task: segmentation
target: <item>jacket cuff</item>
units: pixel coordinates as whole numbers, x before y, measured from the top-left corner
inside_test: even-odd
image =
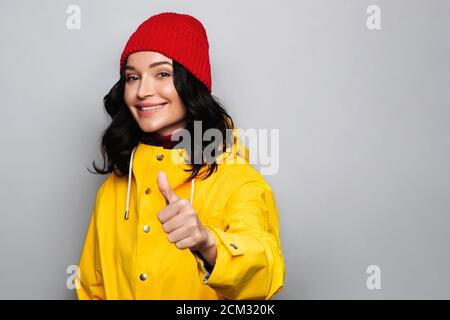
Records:
[[[227,271],[226,269],[230,259],[244,254],[244,249],[239,241],[234,234],[225,232],[218,228],[205,225],[206,228],[211,231],[216,241],[216,261],[211,273],[207,268],[208,264],[202,259],[200,255],[195,255],[197,261],[199,277],[203,284],[216,284],[220,287],[220,280]]]

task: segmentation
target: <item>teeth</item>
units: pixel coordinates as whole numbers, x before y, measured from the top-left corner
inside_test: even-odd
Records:
[[[161,108],[164,104],[159,105],[150,107],[139,107],[140,109],[144,111],[157,109]]]

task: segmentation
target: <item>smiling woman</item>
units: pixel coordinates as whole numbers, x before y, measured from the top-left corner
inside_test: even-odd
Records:
[[[279,239],[278,214],[272,190],[258,172],[249,164],[235,131],[232,119],[211,93],[211,74],[206,31],[197,19],[189,15],[174,13],[162,13],[145,20],[128,40],[120,60],[120,79],[104,98],[105,108],[112,120],[102,137],[103,168],[94,167],[96,173],[109,175],[98,191],[76,277],[77,294],[80,299],[269,299],[284,286],[284,262]],[[205,130],[216,129],[222,133],[221,147],[213,162],[192,162],[198,152],[204,152],[210,141],[193,141],[185,148],[179,148],[172,139],[178,131],[186,131],[193,137],[198,120],[201,124],[199,135],[203,138]],[[223,161],[223,157],[234,159],[241,158],[241,161]],[[234,140],[227,137],[231,130]]]

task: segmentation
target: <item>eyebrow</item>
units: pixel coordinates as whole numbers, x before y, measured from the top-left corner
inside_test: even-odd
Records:
[[[172,66],[172,64],[166,61],[157,61],[159,62],[155,62],[149,65],[149,68],[152,68],[160,65],[167,64],[171,66]],[[136,68],[132,66],[128,66],[128,64],[125,68],[125,70],[132,70],[136,71]]]

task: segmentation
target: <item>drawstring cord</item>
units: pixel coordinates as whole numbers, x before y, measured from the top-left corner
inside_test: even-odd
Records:
[[[125,219],[128,220],[129,216],[129,202],[130,196],[131,182],[132,172],[132,168],[134,153],[136,149],[136,146],[132,151],[130,159],[129,168],[129,173],[127,191],[126,208],[125,215]]]

